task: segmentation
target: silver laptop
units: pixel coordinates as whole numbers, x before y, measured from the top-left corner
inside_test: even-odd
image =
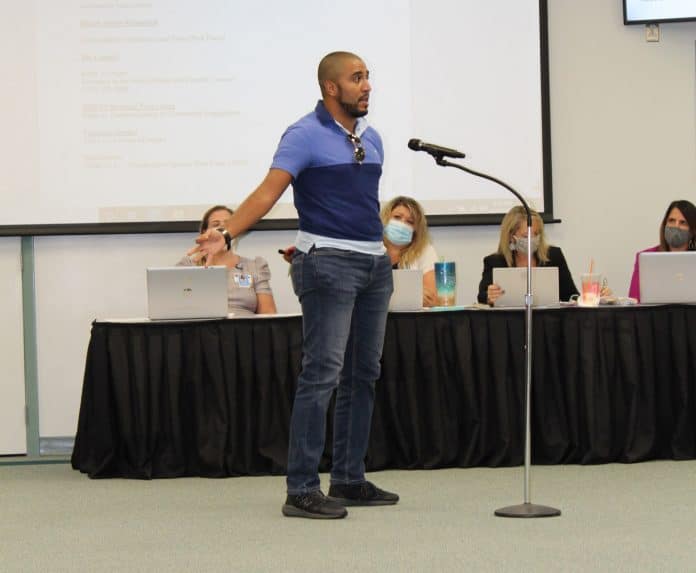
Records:
[[[148,315],[150,319],[160,320],[165,319],[191,319],[228,317],[227,284],[227,268],[223,266],[207,267],[190,267],[178,266],[171,267],[147,268]]]
[[[641,303],[696,303],[696,251],[688,251],[684,252],[648,252],[639,254],[640,284],[640,297]]]
[[[495,307],[524,307],[527,288],[527,267],[493,268],[493,282],[501,287],[505,292],[495,302]],[[532,284],[533,306],[559,306],[559,288],[558,267],[532,267]]]
[[[423,294],[423,275],[421,270],[393,269],[393,275],[394,289],[389,306],[389,311],[414,311],[421,310],[423,306],[422,300]]]

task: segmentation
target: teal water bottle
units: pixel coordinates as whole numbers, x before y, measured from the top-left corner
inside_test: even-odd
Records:
[[[454,306],[456,303],[456,275],[455,262],[435,262],[435,273],[436,287],[439,306]]]

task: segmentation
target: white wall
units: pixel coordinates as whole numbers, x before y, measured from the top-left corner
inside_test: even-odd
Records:
[[[658,226],[668,202],[676,197],[696,201],[696,162],[695,55],[696,23],[661,25],[662,38],[659,43],[645,43],[643,26],[627,27],[622,25],[621,3],[617,0],[549,0],[551,111],[555,212],[563,224],[547,226],[551,241],[563,248],[575,278],[589,266],[590,257],[595,259],[595,268],[604,273],[617,294],[626,294],[635,251],[656,243]],[[144,266],[174,262],[187,247],[193,235],[140,235],[136,236],[68,237],[36,239],[40,419],[42,437],[74,435],[91,319],[145,314]],[[433,237],[440,254],[458,263],[458,302],[474,302],[483,256],[495,249],[498,229],[490,227],[433,228]],[[280,312],[295,312],[299,309],[289,284],[286,265],[275,251],[291,243],[294,232],[252,232],[238,247],[242,254],[265,256],[271,264],[273,284]],[[2,325],[3,332],[17,333]]]
[[[0,315],[2,319],[0,323],[0,394],[0,455],[14,454],[26,452],[26,436],[24,411],[25,399],[24,372],[21,273],[21,244],[19,238],[1,238],[0,243]]]
[[[620,0],[549,0],[551,109],[555,212],[564,222],[551,230],[554,241],[563,247],[575,275],[588,268],[590,257],[594,257],[597,269],[608,277],[611,286],[621,294],[626,294],[635,251],[658,243],[658,225],[671,199],[684,198],[696,203],[696,180],[695,55],[696,23],[662,24],[660,43],[646,43],[644,26],[623,26]]]

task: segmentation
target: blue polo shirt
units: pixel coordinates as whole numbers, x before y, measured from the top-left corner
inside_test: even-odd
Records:
[[[344,129],[336,123],[320,100],[314,110],[289,127],[283,135],[270,168],[282,169],[293,176],[294,201],[299,217],[299,227],[301,232],[342,241],[359,241],[382,242],[383,228],[379,215],[378,187],[384,156],[382,141],[376,130],[369,126],[359,135],[365,152],[365,158],[361,164],[354,160],[354,149]]]

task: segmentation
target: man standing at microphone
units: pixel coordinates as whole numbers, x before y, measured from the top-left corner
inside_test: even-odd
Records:
[[[325,56],[317,67],[322,98],[315,110],[291,125],[282,136],[269,172],[259,187],[246,198],[228,222],[227,231],[211,230],[197,238],[199,254],[212,254],[226,247],[232,236],[242,233],[267,213],[289,185],[293,185],[295,206],[300,219],[291,268],[293,288],[301,303],[303,315],[303,359],[291,416],[287,477],[287,498],[282,510],[285,516],[327,519],[347,516],[346,505],[390,505],[398,502],[398,495],[382,490],[366,480],[364,462],[368,444],[374,400],[374,387],[379,374],[389,299],[393,290],[390,260],[383,247],[378,191],[384,156],[380,135],[366,123],[371,89],[368,70],[361,58],[349,52],[334,52]],[[318,466],[324,448],[326,413],[333,390],[336,394],[332,471],[328,497],[321,493]]]

